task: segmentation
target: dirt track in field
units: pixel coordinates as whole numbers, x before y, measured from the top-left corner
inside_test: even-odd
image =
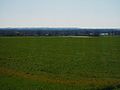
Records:
[[[46,75],[35,75],[28,73],[15,70],[2,67],[0,67],[0,74],[3,75],[13,76],[22,78],[31,80],[43,82],[48,83],[56,83],[60,84],[75,85],[93,85],[97,86],[100,85],[98,86],[107,85],[120,84],[120,79],[113,79],[107,78],[109,79],[104,79],[90,78],[92,79],[89,78],[77,80],[70,80],[64,79],[60,77],[52,78],[50,76]]]

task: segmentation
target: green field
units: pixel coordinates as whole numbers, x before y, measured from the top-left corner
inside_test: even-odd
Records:
[[[120,37],[92,37],[88,38],[70,37],[0,37],[0,90],[119,90],[120,88]]]

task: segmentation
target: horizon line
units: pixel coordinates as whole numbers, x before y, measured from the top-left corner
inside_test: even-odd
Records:
[[[1,28],[72,28],[85,29],[120,29],[120,27],[84,27],[70,26],[19,26],[11,27],[13,26],[10,26],[6,27],[0,27]]]

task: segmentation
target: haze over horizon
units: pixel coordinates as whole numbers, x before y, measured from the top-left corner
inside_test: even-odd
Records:
[[[120,28],[120,0],[0,0],[0,28],[3,27],[69,27],[88,28]]]

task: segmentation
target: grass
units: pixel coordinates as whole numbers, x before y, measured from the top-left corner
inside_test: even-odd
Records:
[[[16,89],[20,90],[21,89],[16,87],[21,87],[25,90],[28,89],[49,90],[71,90],[96,89],[109,90],[109,86],[111,90],[116,89],[118,89],[120,84],[120,37],[100,37],[86,38],[64,37],[0,37],[0,81],[0,85],[5,87],[0,88],[3,90],[5,89],[7,90],[15,88]],[[5,85],[8,83],[10,86]],[[43,88],[41,89],[41,87],[45,87]]]

